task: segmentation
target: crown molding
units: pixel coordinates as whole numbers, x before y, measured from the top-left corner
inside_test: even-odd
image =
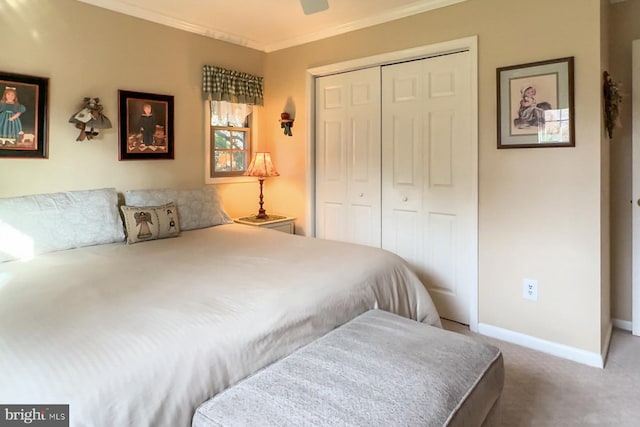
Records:
[[[248,39],[240,35],[220,31],[213,28],[195,24],[179,19],[124,2],[120,0],[77,0],[77,1],[127,15],[170,27],[227,42],[259,50],[263,50],[263,45]]]
[[[249,39],[241,35],[220,31],[214,28],[195,24],[178,19],[119,0],[77,0],[83,3],[99,7],[170,27],[238,45],[262,51],[267,53],[319,40],[406,17],[463,2],[469,0],[427,0],[415,3],[384,13],[364,19],[351,22],[306,35],[282,40],[274,43],[264,42]]]
[[[397,9],[364,19],[351,22],[326,29],[322,31],[299,37],[287,39],[280,42],[264,45],[263,50],[267,53],[316,41],[338,35],[391,21],[418,14],[441,8],[455,4],[468,1],[469,0],[427,0],[422,2],[408,5]]]

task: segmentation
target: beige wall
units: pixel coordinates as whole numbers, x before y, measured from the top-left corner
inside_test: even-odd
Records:
[[[478,34],[479,52],[479,309],[480,322],[593,352],[600,352],[601,333],[603,258],[600,249],[603,242],[601,112],[600,0],[539,0],[533,8],[529,2],[498,0],[475,0],[314,43],[267,54],[178,31],[69,0],[46,1],[28,0],[1,3],[2,34],[24,34],[20,37],[0,37],[0,50],[15,52],[12,65],[3,59],[0,69],[50,77],[50,160],[0,160],[0,196],[110,186],[123,190],[131,188],[200,185],[203,181],[203,113],[200,98],[200,67],[204,62],[265,76],[266,105],[260,113],[259,146],[270,149],[281,176],[267,181],[265,190],[268,210],[297,215],[300,232],[306,220],[305,207],[310,196],[305,185],[308,118],[304,70],[309,68]],[[499,67],[568,56],[575,56],[576,148],[496,150],[495,69]],[[100,96],[104,102],[106,114],[117,124],[117,89],[175,94],[176,110],[176,160],[118,162],[116,128],[90,143],[75,143],[76,130],[66,121],[84,96]],[[254,184],[233,184],[222,187],[227,209],[235,215],[254,209],[256,193]],[[539,302],[533,303],[521,299],[521,280],[525,277],[539,280]],[[283,136],[277,120],[285,107],[296,116],[292,137]],[[538,21],[532,10],[554,10]],[[95,42],[95,52],[88,54],[87,40]]]
[[[0,196],[104,187],[115,187],[120,191],[137,188],[180,187],[200,186],[204,184],[203,105],[201,94],[201,66],[208,64],[236,69],[259,75],[263,75],[264,53],[118,14],[71,0],[25,0],[13,2],[0,2],[0,52],[12,52],[0,59],[0,70],[49,78],[50,155],[48,160],[0,159]],[[175,160],[118,161],[117,104],[118,89],[175,95]],[[84,96],[100,97],[107,115],[115,126],[91,142],[76,142],[77,130],[67,120],[79,107]],[[239,214],[257,208],[257,183],[221,187],[230,214]]]
[[[293,137],[283,137],[277,127],[267,125],[260,132],[268,141],[282,175],[272,183],[271,200],[283,210],[304,219],[307,195],[304,187],[307,114],[304,73],[306,69],[352,59],[464,37],[477,34],[479,42],[479,312],[480,322],[598,353],[601,345],[601,220],[601,195],[600,0],[538,0],[534,9],[529,2],[494,0],[472,0],[450,7],[302,46],[271,53],[266,58],[265,78],[268,103],[264,114],[275,121],[289,97],[297,108]],[[576,148],[496,150],[496,67],[556,58],[575,55]],[[539,301],[534,303],[521,299],[521,282],[524,277],[539,280]],[[553,10],[538,23],[532,10]]]
[[[615,128],[610,142],[611,152],[611,227],[612,245],[611,249],[612,271],[611,309],[613,318],[631,322],[631,235],[631,209],[636,206],[632,203],[631,187],[632,177],[631,159],[632,153],[631,102],[632,84],[631,45],[633,40],[640,39],[640,0],[629,0],[625,2],[612,4],[609,11],[609,43],[610,73],[613,79],[620,82],[620,88],[624,96],[621,115],[622,128]]]

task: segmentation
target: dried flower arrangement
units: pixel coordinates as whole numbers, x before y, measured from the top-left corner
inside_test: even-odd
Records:
[[[622,103],[622,95],[618,87],[618,85],[611,77],[607,71],[604,71],[603,76],[604,80],[603,87],[604,103],[605,125],[609,138],[612,138],[613,128],[621,126],[620,119],[620,107]]]

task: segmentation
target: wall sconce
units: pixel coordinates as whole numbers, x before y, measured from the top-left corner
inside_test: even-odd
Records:
[[[285,112],[284,111],[281,115],[280,124],[281,122],[281,128],[284,129],[284,135],[291,136],[292,136],[291,128],[293,127],[294,120],[290,118],[290,117],[289,113]]]
[[[89,140],[98,135],[97,129],[107,129],[112,127],[110,120],[102,113],[103,108],[99,98],[94,98],[84,97],[81,109],[69,118],[69,123],[75,123],[75,127],[81,131],[76,140],[77,141],[83,141],[85,138]]]

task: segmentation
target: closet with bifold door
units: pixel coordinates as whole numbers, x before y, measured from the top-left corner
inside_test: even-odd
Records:
[[[477,206],[475,150],[471,127],[473,122],[470,52],[464,51],[449,54],[318,77],[315,82],[316,237],[380,247],[395,253],[409,262],[429,291],[442,317],[469,324],[470,293],[475,279],[477,233]]]

